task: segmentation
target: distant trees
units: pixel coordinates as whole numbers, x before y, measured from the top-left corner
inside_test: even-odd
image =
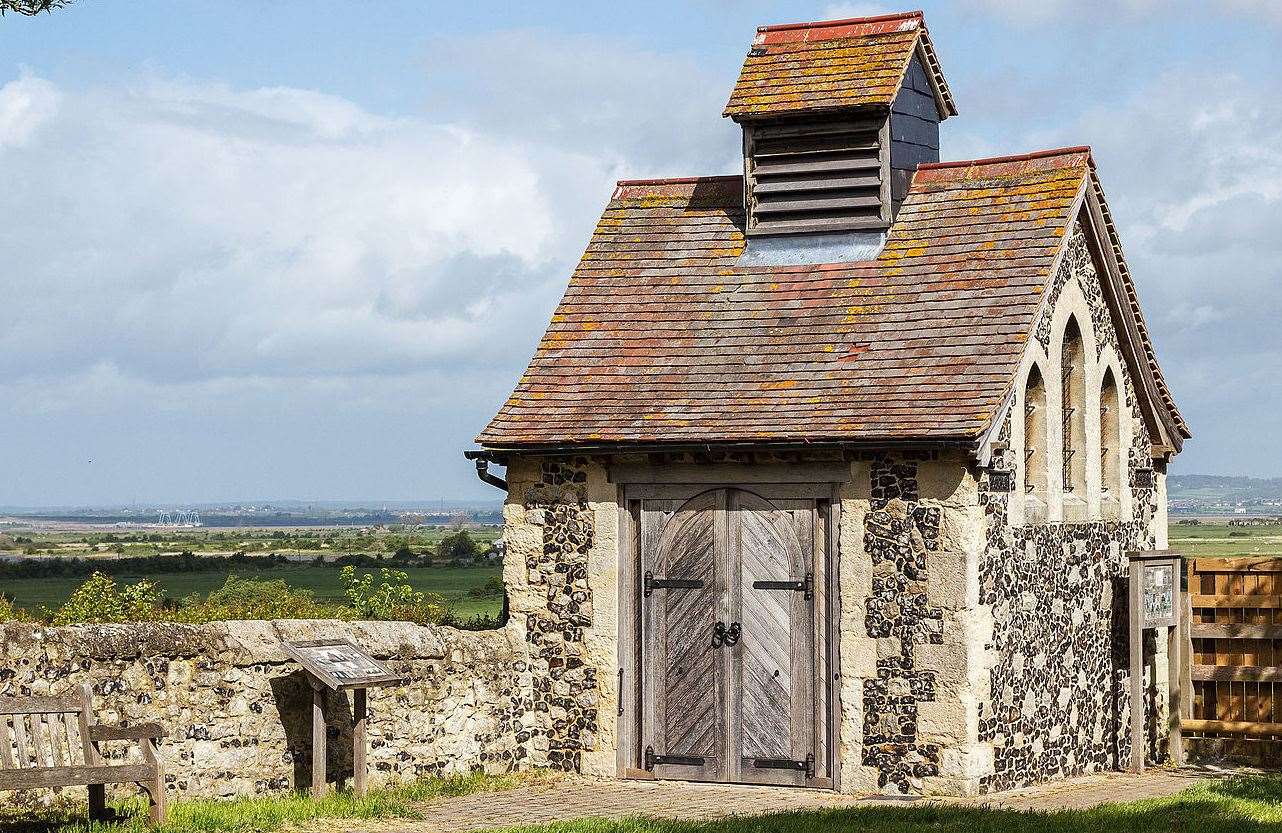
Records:
[[[466,530],[460,530],[454,534],[445,536],[437,545],[437,554],[440,559],[457,563],[470,562],[475,561],[482,553],[482,549],[476,540],[472,538]]]

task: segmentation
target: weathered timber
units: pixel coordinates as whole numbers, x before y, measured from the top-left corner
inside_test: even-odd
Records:
[[[1200,623],[1192,626],[1191,638],[1202,639],[1282,639],[1282,624],[1270,625],[1246,624],[1212,624]]]
[[[1214,720],[1198,719],[1187,719],[1181,721],[1181,729],[1186,732],[1232,734],[1238,734],[1250,737],[1277,737],[1282,736],[1282,723],[1267,722]]]
[[[104,725],[91,725],[89,729],[90,738],[94,741],[129,740],[158,739],[168,737],[167,731],[158,723],[149,722],[126,726]]]
[[[155,741],[167,735],[163,727],[155,723],[120,726],[97,724],[92,709],[92,691],[88,685],[81,685],[76,694],[55,697],[43,696],[0,698],[0,790],[13,790],[88,786],[90,820],[104,819],[106,810],[105,784],[139,783],[148,795],[151,823],[160,825],[164,821],[166,803],[163,762]],[[105,764],[96,744],[108,741],[131,741],[140,744],[143,763]],[[76,760],[78,734],[80,761]]]
[[[1192,607],[1197,608],[1240,608],[1251,609],[1258,608],[1263,609],[1282,608],[1282,596],[1276,595],[1226,594],[1199,594],[1193,593],[1191,597]]]
[[[0,790],[15,790],[41,788],[50,788],[96,784],[130,783],[154,780],[155,772],[153,767],[144,763],[94,766],[50,767],[34,767],[22,769],[0,770]]]
[[[1282,682],[1282,667],[1272,666],[1228,665],[1195,665],[1191,669],[1191,676],[1193,681],[1237,681],[1260,682]]]

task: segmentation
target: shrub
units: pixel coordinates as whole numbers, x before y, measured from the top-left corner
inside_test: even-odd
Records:
[[[342,568],[341,579],[345,586],[345,593],[352,611],[357,618],[415,622],[419,624],[441,623],[447,614],[444,599],[438,594],[430,594],[415,590],[408,582],[408,575],[403,571],[381,568],[379,581],[376,585],[373,573],[356,574],[355,568],[349,565]]]
[[[222,587],[213,591],[203,600],[196,594],[187,598],[178,613],[185,622],[205,622],[244,619],[318,618],[349,618],[346,609],[341,606],[318,603],[312,591],[292,589],[284,580],[258,580],[241,578],[230,574]]]
[[[74,591],[64,604],[52,615],[52,624],[59,625],[78,623],[109,623],[153,621],[159,619],[163,608],[163,591],[150,581],[145,579],[134,584],[120,586],[112,578],[101,572],[95,572],[87,581]]]
[[[0,593],[0,622],[13,621],[27,621],[31,618],[26,611],[14,605],[12,596],[4,593]]]
[[[493,576],[486,581],[483,585],[471,588],[468,592],[469,596],[476,598],[483,598],[503,595],[505,590],[501,577]]]

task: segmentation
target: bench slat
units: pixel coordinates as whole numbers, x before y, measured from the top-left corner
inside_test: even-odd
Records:
[[[89,727],[90,739],[94,741],[133,740],[140,740],[145,738],[156,739],[167,737],[167,732],[159,723],[151,722],[146,722],[125,726],[120,726],[105,724],[95,724]]]
[[[39,714],[78,713],[83,707],[82,698],[78,695],[59,696],[0,697],[0,714]]]
[[[76,717],[70,714],[63,714],[62,719],[66,733],[67,747],[66,752],[67,756],[66,763],[69,765],[77,765],[77,747],[79,743],[77,723]],[[92,762],[85,760],[81,755],[79,763],[88,765]]]
[[[73,786],[96,784],[115,784],[147,781],[155,778],[155,768],[147,764],[124,764],[120,765],[30,768],[0,771],[0,790],[10,790]]]
[[[31,766],[27,748],[27,735],[25,726],[26,718],[25,714],[15,714],[13,724],[15,741],[16,761],[16,767],[20,768]]]
[[[52,766],[70,766],[74,763],[63,754],[66,747],[64,730],[61,715],[47,715],[46,722],[50,746]]]
[[[57,765],[56,761],[48,760],[47,755],[49,749],[44,729],[43,714],[30,714],[28,718],[30,726],[30,739],[33,759],[35,767],[53,767]]]
[[[9,717],[6,715],[0,715],[0,766],[6,769],[10,769],[14,768],[14,761],[11,749],[11,735],[9,727]]]

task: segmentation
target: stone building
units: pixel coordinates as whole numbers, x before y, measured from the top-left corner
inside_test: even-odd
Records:
[[[1118,591],[1128,552],[1166,547],[1165,467],[1189,434],[1162,376],[1088,147],[941,164],[938,130],[957,111],[920,13],[759,29],[724,113],[744,129],[744,175],[619,182],[525,374],[470,453],[484,477],[507,488],[505,572],[513,623],[531,647],[534,700],[557,728],[551,763],[596,774],[781,784],[905,793],[980,793],[1122,766],[1129,760],[1125,594]],[[506,482],[487,472],[490,463],[506,466]]]

